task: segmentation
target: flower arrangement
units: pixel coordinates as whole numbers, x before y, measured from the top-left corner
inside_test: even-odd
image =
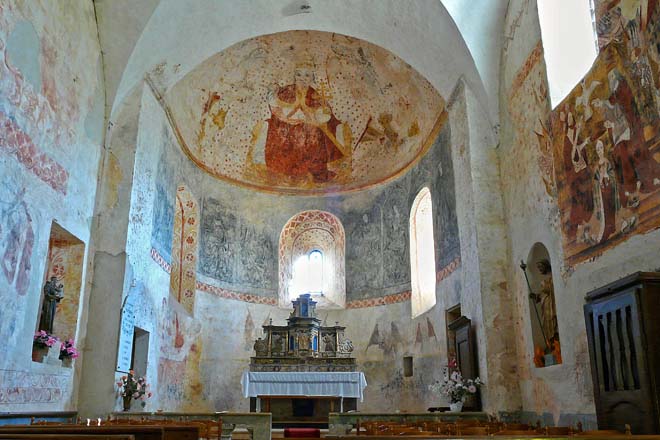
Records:
[[[40,330],[34,334],[33,341],[33,345],[40,348],[48,348],[54,346],[59,340],[54,336],[50,334],[43,330]]]
[[[468,396],[476,393],[478,389],[483,383],[479,378],[465,380],[459,371],[454,371],[449,374],[449,370],[447,369],[442,381],[438,381],[430,385],[429,389],[434,392],[443,394],[449,397],[451,403],[461,402]]]
[[[61,343],[59,359],[63,359],[67,358],[72,359],[79,357],[79,352],[75,347],[75,343],[73,339],[69,339]]]
[[[130,370],[128,374],[121,377],[117,383],[119,394],[124,398],[125,408],[126,411],[127,401],[130,408],[130,399],[140,399],[142,408],[146,405],[145,399],[151,397],[152,393],[147,391],[148,385],[144,377],[135,377],[134,371]]]

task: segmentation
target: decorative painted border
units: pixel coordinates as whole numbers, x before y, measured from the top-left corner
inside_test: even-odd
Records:
[[[509,96],[513,96],[523,84],[527,78],[532,69],[536,64],[544,55],[542,43],[539,39],[539,41],[532,51],[530,53],[521,67],[516,74],[510,88]]]
[[[382,297],[376,297],[350,301],[346,303],[346,308],[349,309],[363,308],[394,304],[401,302],[409,301],[411,297],[411,291],[404,291],[396,294],[386,295]]]
[[[278,302],[277,298],[271,297],[265,297],[246,293],[236,292],[196,280],[196,289],[209,293],[222,298],[235,300],[252,303],[276,306]],[[350,301],[346,303],[346,309],[352,309],[372,307],[387,305],[408,301],[411,299],[411,291],[408,291],[377,297],[368,298]],[[436,279],[438,282],[446,278],[460,266],[461,262],[460,256],[436,274]],[[170,273],[171,267],[153,246],[150,253],[152,258],[166,273]]]
[[[436,273],[436,282],[439,282],[445,279],[450,275],[457,269],[461,266],[461,257],[459,256],[442,269]]]
[[[66,195],[69,174],[61,165],[44,153],[35,145],[30,136],[21,129],[13,118],[0,111],[0,151],[4,152],[15,157],[24,167],[53,189],[61,194]]]
[[[196,283],[196,289],[223,298],[258,304],[277,305],[277,298],[269,297],[264,297],[257,295],[232,291],[197,280]],[[156,249],[152,247],[150,254],[153,260],[167,273],[171,273],[171,266],[160,254]]]

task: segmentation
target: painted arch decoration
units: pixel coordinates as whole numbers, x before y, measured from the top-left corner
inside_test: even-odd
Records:
[[[290,194],[319,194],[361,189],[390,180],[402,174],[428,150],[446,117],[444,100],[427,80],[399,57],[380,47],[362,40],[338,34],[316,31],[289,31],[253,38],[236,44],[209,58],[174,85],[164,97],[184,152],[199,167],[216,178],[258,190]]]
[[[345,274],[345,232],[340,220],[332,214],[324,211],[315,210],[301,212],[292,217],[284,226],[280,235],[279,244],[279,307],[289,308],[296,295],[290,290],[295,276],[295,265],[299,259],[315,251],[319,251],[323,254],[324,264],[323,272],[325,276],[323,282],[324,287],[322,296],[313,296],[318,303],[317,308],[344,308],[346,303]]]

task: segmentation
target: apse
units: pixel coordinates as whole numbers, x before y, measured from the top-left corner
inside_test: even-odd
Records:
[[[340,34],[317,31],[288,31],[244,40],[212,56],[196,67],[169,89],[165,96],[174,123],[180,132],[181,147],[188,158],[208,174],[218,179],[256,190],[302,195],[355,191],[388,181],[406,172],[429,148],[442,123],[445,112],[444,100],[427,80],[398,56],[369,42]]]

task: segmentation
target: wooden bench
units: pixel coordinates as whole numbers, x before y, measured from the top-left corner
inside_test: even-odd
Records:
[[[133,435],[135,440],[198,440],[200,436],[199,427],[195,426],[168,425],[159,426],[155,425],[110,425],[92,426],[70,425],[56,425],[0,426],[0,434],[44,434],[67,435]]]
[[[113,435],[93,435],[83,434],[79,435],[65,434],[33,434],[0,434],[0,439],[23,440],[23,439],[40,440],[135,440],[134,436],[129,434]]]
[[[0,426],[18,424],[29,424],[38,421],[66,423],[75,423],[76,418],[78,413],[75,411],[42,411],[40,412],[0,412]]]

